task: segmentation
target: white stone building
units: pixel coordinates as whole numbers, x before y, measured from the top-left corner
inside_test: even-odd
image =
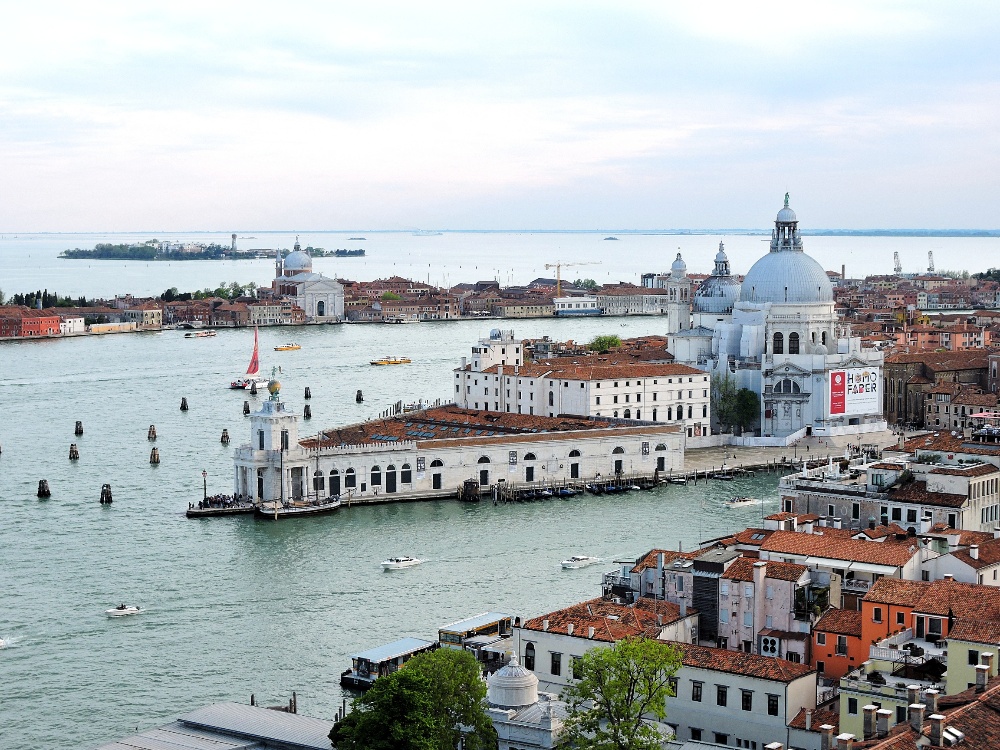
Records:
[[[710,428],[711,391],[708,373],[689,366],[670,363],[639,363],[616,359],[614,355],[599,357],[561,358],[523,365],[523,343],[514,339],[513,331],[494,330],[489,338],[480,340],[473,348],[471,362],[465,357],[454,373],[454,401],[462,408],[508,413],[549,416],[570,415],[678,425],[685,435],[687,448],[714,444]]]
[[[787,443],[805,435],[848,435],[885,430],[881,393],[882,352],[861,347],[861,338],[851,337],[848,329],[837,324],[831,283],[822,266],[804,253],[795,213],[789,208],[787,200],[776,218],[769,253],[758,260],[744,278],[730,318],[724,308],[733,284],[726,284],[727,293],[720,296],[720,306],[709,345],[705,316],[691,333],[671,336],[670,347],[678,361],[698,366],[717,377],[732,376],[738,388],[747,387],[761,398],[760,429],[761,442]],[[718,277],[726,276],[725,269],[717,259]],[[715,298],[705,297],[702,305]]]
[[[282,259],[280,250],[278,251],[275,266],[275,279],[271,287],[275,294],[289,300],[304,311],[307,322],[329,323],[342,321],[344,317],[344,288],[339,282],[312,271],[312,259],[307,252],[302,250],[297,238],[292,252]]]
[[[476,413],[449,406],[409,413],[389,419],[324,430],[300,441],[299,416],[275,396],[250,418],[250,442],[236,449],[234,460],[234,493],[265,501],[349,494],[355,500],[372,500],[380,496],[403,500],[454,496],[467,479],[478,481],[484,490],[492,485],[553,484],[631,472],[650,475],[656,470],[677,472],[683,470],[683,435],[672,425],[623,426],[604,421]]]
[[[568,715],[568,707],[556,694],[538,692],[539,680],[532,672],[520,665],[515,656],[511,661],[488,678],[488,714],[498,735],[498,750],[545,750],[556,747],[564,722]]]

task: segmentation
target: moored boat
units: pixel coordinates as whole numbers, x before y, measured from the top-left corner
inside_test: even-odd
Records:
[[[259,388],[267,385],[268,379],[260,376],[259,347],[259,338],[258,327],[254,328],[254,346],[252,354],[245,376],[232,381],[229,387],[236,390],[251,390],[255,386]]]
[[[564,569],[575,569],[585,567],[601,561],[603,560],[601,558],[589,556],[575,555],[564,561],[561,564]]]
[[[391,356],[383,356],[385,357],[370,361],[370,365],[382,366],[391,365],[410,364],[411,360],[405,357]]]
[[[274,347],[274,351],[292,351],[299,350],[303,347],[296,343],[286,343],[281,345]]]
[[[185,333],[185,338],[199,338],[214,337],[218,334],[213,330],[201,330],[203,331],[189,332]]]
[[[283,502],[279,501],[265,502],[255,506],[255,513],[256,517],[267,520],[280,520],[290,518],[318,515],[334,512],[340,508],[342,504],[339,495],[322,500],[296,500]]]

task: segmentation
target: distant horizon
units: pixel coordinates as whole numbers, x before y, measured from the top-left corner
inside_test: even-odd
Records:
[[[598,234],[667,235],[770,235],[771,228],[721,228],[624,229],[620,228],[574,229],[466,229],[434,228],[417,230],[411,229],[334,228],[330,229],[303,228],[297,229],[187,229],[180,230],[151,229],[88,231],[0,231],[0,238],[9,239],[23,235],[60,236],[114,235],[131,234],[230,234],[234,233],[283,234],[320,234],[375,233],[412,234],[429,232],[452,233],[498,234]],[[949,228],[937,229],[916,227],[910,228],[868,229],[834,228],[800,229],[801,236],[832,236],[841,235],[864,236],[899,236],[954,237],[971,236],[984,237],[1000,237],[1000,228]]]

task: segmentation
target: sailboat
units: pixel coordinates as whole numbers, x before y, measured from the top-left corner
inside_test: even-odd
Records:
[[[246,372],[246,376],[238,378],[230,383],[230,389],[239,389],[250,390],[255,384],[258,388],[266,386],[268,382],[268,378],[260,376],[259,351],[259,339],[258,328],[255,327],[253,352]]]

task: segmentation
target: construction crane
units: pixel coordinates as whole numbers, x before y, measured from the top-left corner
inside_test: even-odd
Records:
[[[933,250],[928,251],[928,267],[927,269],[928,273],[934,273],[935,269],[933,255]]]
[[[897,276],[902,273],[902,267],[898,250],[894,254],[894,272]]]
[[[558,262],[550,264],[545,264],[544,268],[547,270],[553,268],[557,269],[557,274],[556,297],[561,297],[561,268],[565,267],[591,265],[598,265],[602,263],[600,261],[596,262],[578,262],[568,263]]]

